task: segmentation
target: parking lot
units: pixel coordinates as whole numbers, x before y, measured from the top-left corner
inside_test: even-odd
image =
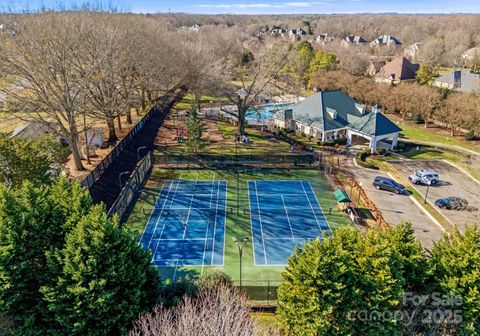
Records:
[[[406,178],[416,170],[436,171],[440,176],[440,182],[437,184],[428,188],[428,201],[433,204],[437,199],[450,196],[460,197],[467,200],[470,206],[480,209],[480,185],[460,170],[449,164],[441,160],[433,160],[400,160],[388,161]],[[480,222],[480,210],[471,212],[467,211],[449,210],[439,209],[437,208],[452,224],[457,225],[461,230],[467,225]],[[415,187],[424,197],[427,191],[427,186],[423,185],[415,185]],[[411,185],[406,187],[412,188]]]
[[[434,242],[438,241],[443,235],[443,230],[428,217],[414,202],[411,198],[406,195],[397,195],[388,191],[380,190],[376,190],[372,183],[375,176],[383,176],[388,177],[388,174],[375,170],[361,168],[352,164],[351,158],[344,157],[341,164],[353,173],[358,183],[362,183],[362,187],[370,200],[375,203],[377,207],[381,212],[386,222],[393,226],[397,225],[403,221],[408,221],[412,223],[415,237],[419,240],[424,248],[431,249]]]

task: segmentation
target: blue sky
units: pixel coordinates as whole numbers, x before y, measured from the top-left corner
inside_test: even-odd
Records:
[[[480,13],[480,0],[320,0],[316,1],[302,0],[109,0],[101,1],[105,3],[113,2],[128,11],[139,13],[174,12],[201,13],[209,13],[269,14],[326,13],[382,13],[386,12],[409,13]],[[84,1],[34,0],[0,0],[0,4],[6,5],[14,2],[17,7],[21,3],[29,3],[33,8],[41,2],[47,6],[54,6],[59,4],[80,3]]]

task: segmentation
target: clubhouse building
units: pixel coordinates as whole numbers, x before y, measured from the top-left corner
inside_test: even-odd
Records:
[[[384,115],[377,104],[371,112],[364,104],[360,104],[341,90],[330,90],[317,93],[298,103],[276,113],[273,118],[273,123],[276,127],[294,131],[300,131],[323,142],[331,142],[339,139],[346,138],[349,145],[361,141],[367,141],[372,153],[376,152],[381,140],[392,140],[388,146],[392,149],[397,145],[401,129]]]

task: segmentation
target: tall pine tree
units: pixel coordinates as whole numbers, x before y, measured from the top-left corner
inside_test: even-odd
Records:
[[[202,121],[198,116],[197,108],[193,107],[190,111],[188,116],[187,129],[188,135],[187,133],[187,138],[185,142],[185,148],[188,153],[196,154],[200,151],[206,147],[207,143],[202,137],[204,128]]]
[[[45,187],[36,188],[29,182],[25,183],[22,188],[16,190],[0,185],[0,308],[4,314],[11,316],[17,325],[16,334],[21,335],[49,335],[49,329],[57,327],[53,316],[49,311],[46,304],[43,300],[40,288],[50,283],[52,276],[47,263],[47,252],[63,248],[66,232],[70,231],[73,224],[90,209],[91,201],[89,194],[81,188],[79,184],[73,184],[61,178],[51,188]]]
[[[432,264],[434,271],[434,276],[435,282],[439,291],[447,295],[461,296],[461,305],[451,308],[462,312],[461,323],[456,325],[458,334],[471,335],[480,335],[480,233],[477,224],[466,229],[464,233],[457,231],[450,236],[446,236],[433,247],[432,254]]]
[[[316,240],[300,249],[291,257],[283,275],[284,281],[280,287],[278,295],[279,304],[278,313],[283,326],[292,335],[399,335],[403,333],[402,326],[392,313],[402,302],[403,294],[406,289],[420,287],[417,283],[425,278],[426,259],[420,246],[414,241],[410,224],[404,224],[385,232],[374,230],[364,233],[352,228],[338,229],[332,237],[327,237],[322,241]],[[375,311],[387,318],[380,321],[371,320],[370,315],[358,315],[364,313],[369,314]],[[411,271],[417,271],[421,274],[412,275]]]
[[[108,218],[103,206],[95,206],[67,235],[64,249],[49,255],[49,262],[54,269],[62,269],[55,282],[48,286],[44,286],[42,290],[49,308],[62,328],[57,334],[64,335],[65,330],[68,335],[125,335],[135,319],[153,306],[158,294],[158,278],[157,271],[150,263],[151,255],[141,247],[130,233],[119,227],[118,220]]]

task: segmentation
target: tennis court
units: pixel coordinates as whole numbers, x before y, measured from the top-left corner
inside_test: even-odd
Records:
[[[323,238],[323,234],[331,234],[330,228],[309,181],[248,181],[254,256],[255,266],[278,266],[286,264],[296,245],[301,246],[303,242],[319,237]]]
[[[226,216],[226,197],[227,181],[203,181],[167,180],[163,185],[140,241],[143,247],[152,250],[153,255],[152,262],[157,266],[166,267],[189,266],[222,266],[224,262],[224,248]]]

